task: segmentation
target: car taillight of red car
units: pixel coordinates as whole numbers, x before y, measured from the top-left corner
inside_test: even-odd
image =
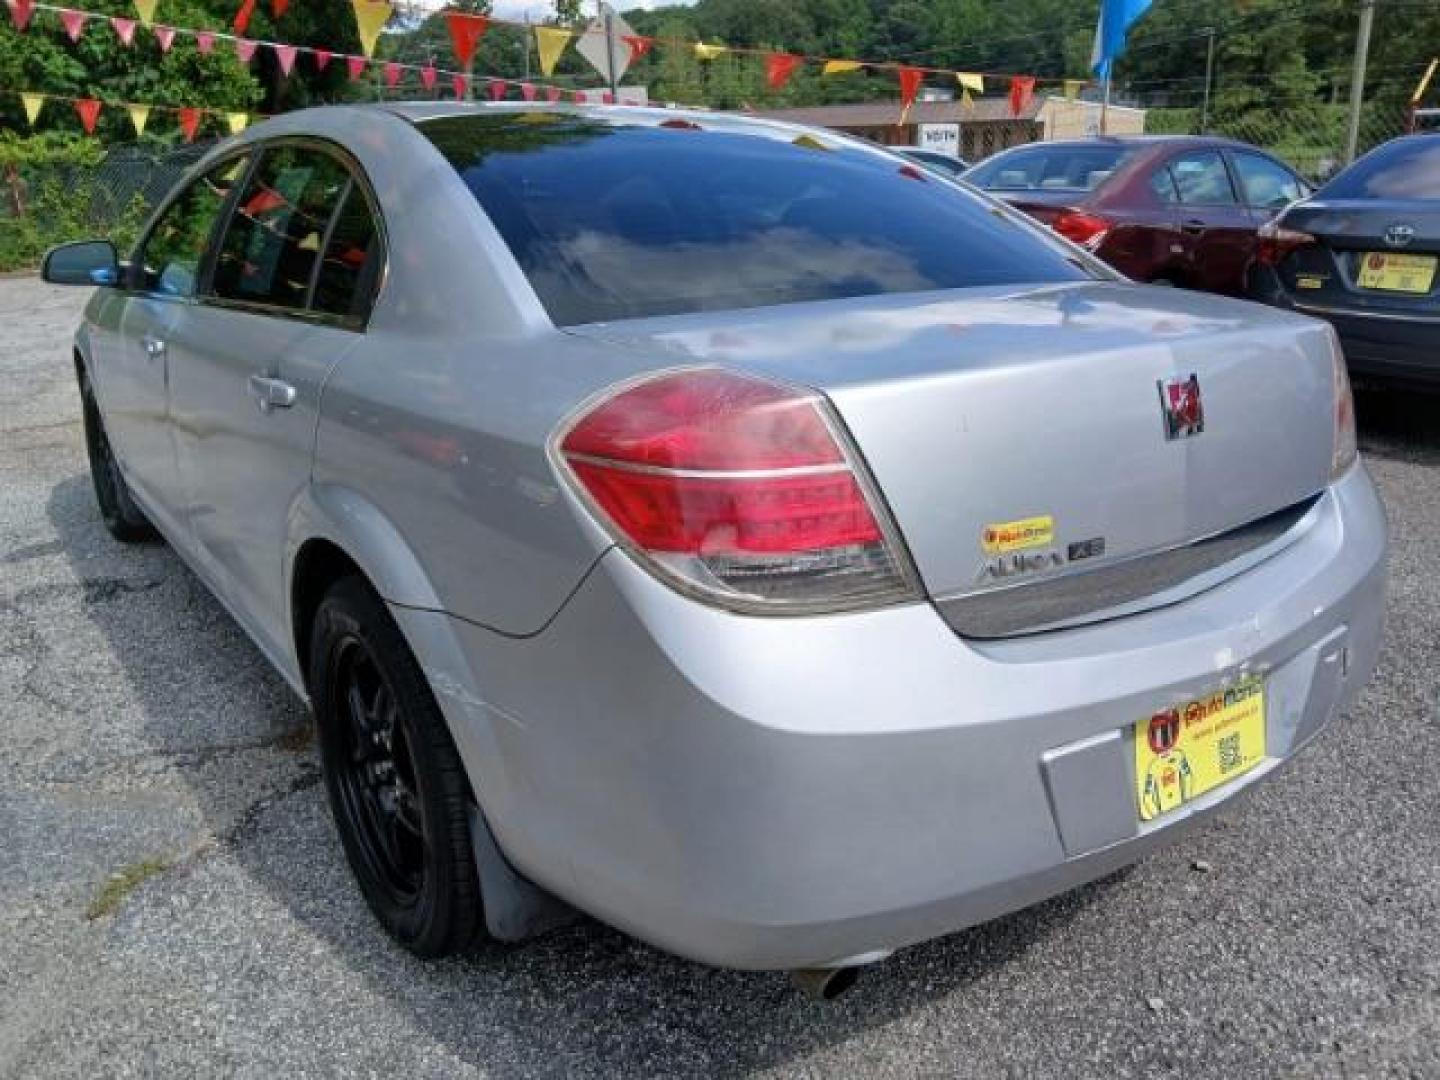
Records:
[[[1052,223],[1052,228],[1066,238],[1092,251],[1097,249],[1111,229],[1113,224],[1110,220],[1101,216],[1077,210],[1068,209],[1061,212]]]

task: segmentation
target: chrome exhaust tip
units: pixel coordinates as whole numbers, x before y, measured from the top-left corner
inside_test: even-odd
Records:
[[[833,1001],[853,987],[858,980],[860,968],[853,966],[828,968],[797,969],[790,972],[790,977],[793,984],[810,998],[819,1001]]]

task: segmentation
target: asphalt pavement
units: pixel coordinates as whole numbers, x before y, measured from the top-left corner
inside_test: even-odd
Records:
[[[0,1077],[177,1075],[454,1077],[599,1076],[1440,1076],[1440,422],[1440,401],[1387,392],[1361,395],[1362,447],[1389,509],[1394,537],[1388,635],[1379,673],[1361,700],[1292,770],[1178,845],[1109,880],[967,932],[907,950],[866,973],[852,993],[828,1006],[800,997],[781,975],[722,972],[675,959],[590,921],[522,946],[486,946],[461,959],[426,965],[390,945],[358,898],[330,823],[303,709],[218,604],[162,543],[123,548],[102,529],[86,473],[69,340],[85,296],[21,278],[0,279],[0,909]]]

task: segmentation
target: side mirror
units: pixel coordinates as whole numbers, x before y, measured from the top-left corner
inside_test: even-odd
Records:
[[[41,271],[42,280],[53,284],[68,285],[111,286],[119,284],[120,276],[117,251],[109,240],[95,240],[63,244],[49,250],[43,259]]]

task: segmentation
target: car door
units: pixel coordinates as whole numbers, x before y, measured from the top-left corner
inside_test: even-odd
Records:
[[[1227,152],[1241,197],[1248,210],[1257,229],[1268,222],[1285,207],[1310,193],[1311,187],[1290,169],[1278,161],[1257,151],[1231,149]]]
[[[1178,231],[1176,244],[1181,250],[1179,261],[1188,284],[1210,291],[1238,294],[1243,290],[1245,273],[1254,243],[1256,226],[1249,211],[1240,201],[1223,157],[1217,148],[1201,148],[1178,154],[1165,162],[1175,188]]]
[[[110,441],[132,489],[172,537],[184,532],[178,521],[182,501],[168,408],[169,342],[175,327],[193,306],[197,276],[209,249],[231,187],[244,170],[247,158],[243,154],[217,164],[177,193],[155,219],[134,252],[120,297],[124,309],[118,313],[118,333],[103,343],[94,363],[99,399]]]
[[[265,146],[233,204],[198,303],[171,341],[171,400],[187,517],[203,561],[221,580],[232,609],[263,646],[282,657],[288,650],[288,620],[282,568],[289,512],[308,481],[321,391],[328,374],[360,340],[384,254],[373,199],[353,163],[334,147],[287,141]]]

